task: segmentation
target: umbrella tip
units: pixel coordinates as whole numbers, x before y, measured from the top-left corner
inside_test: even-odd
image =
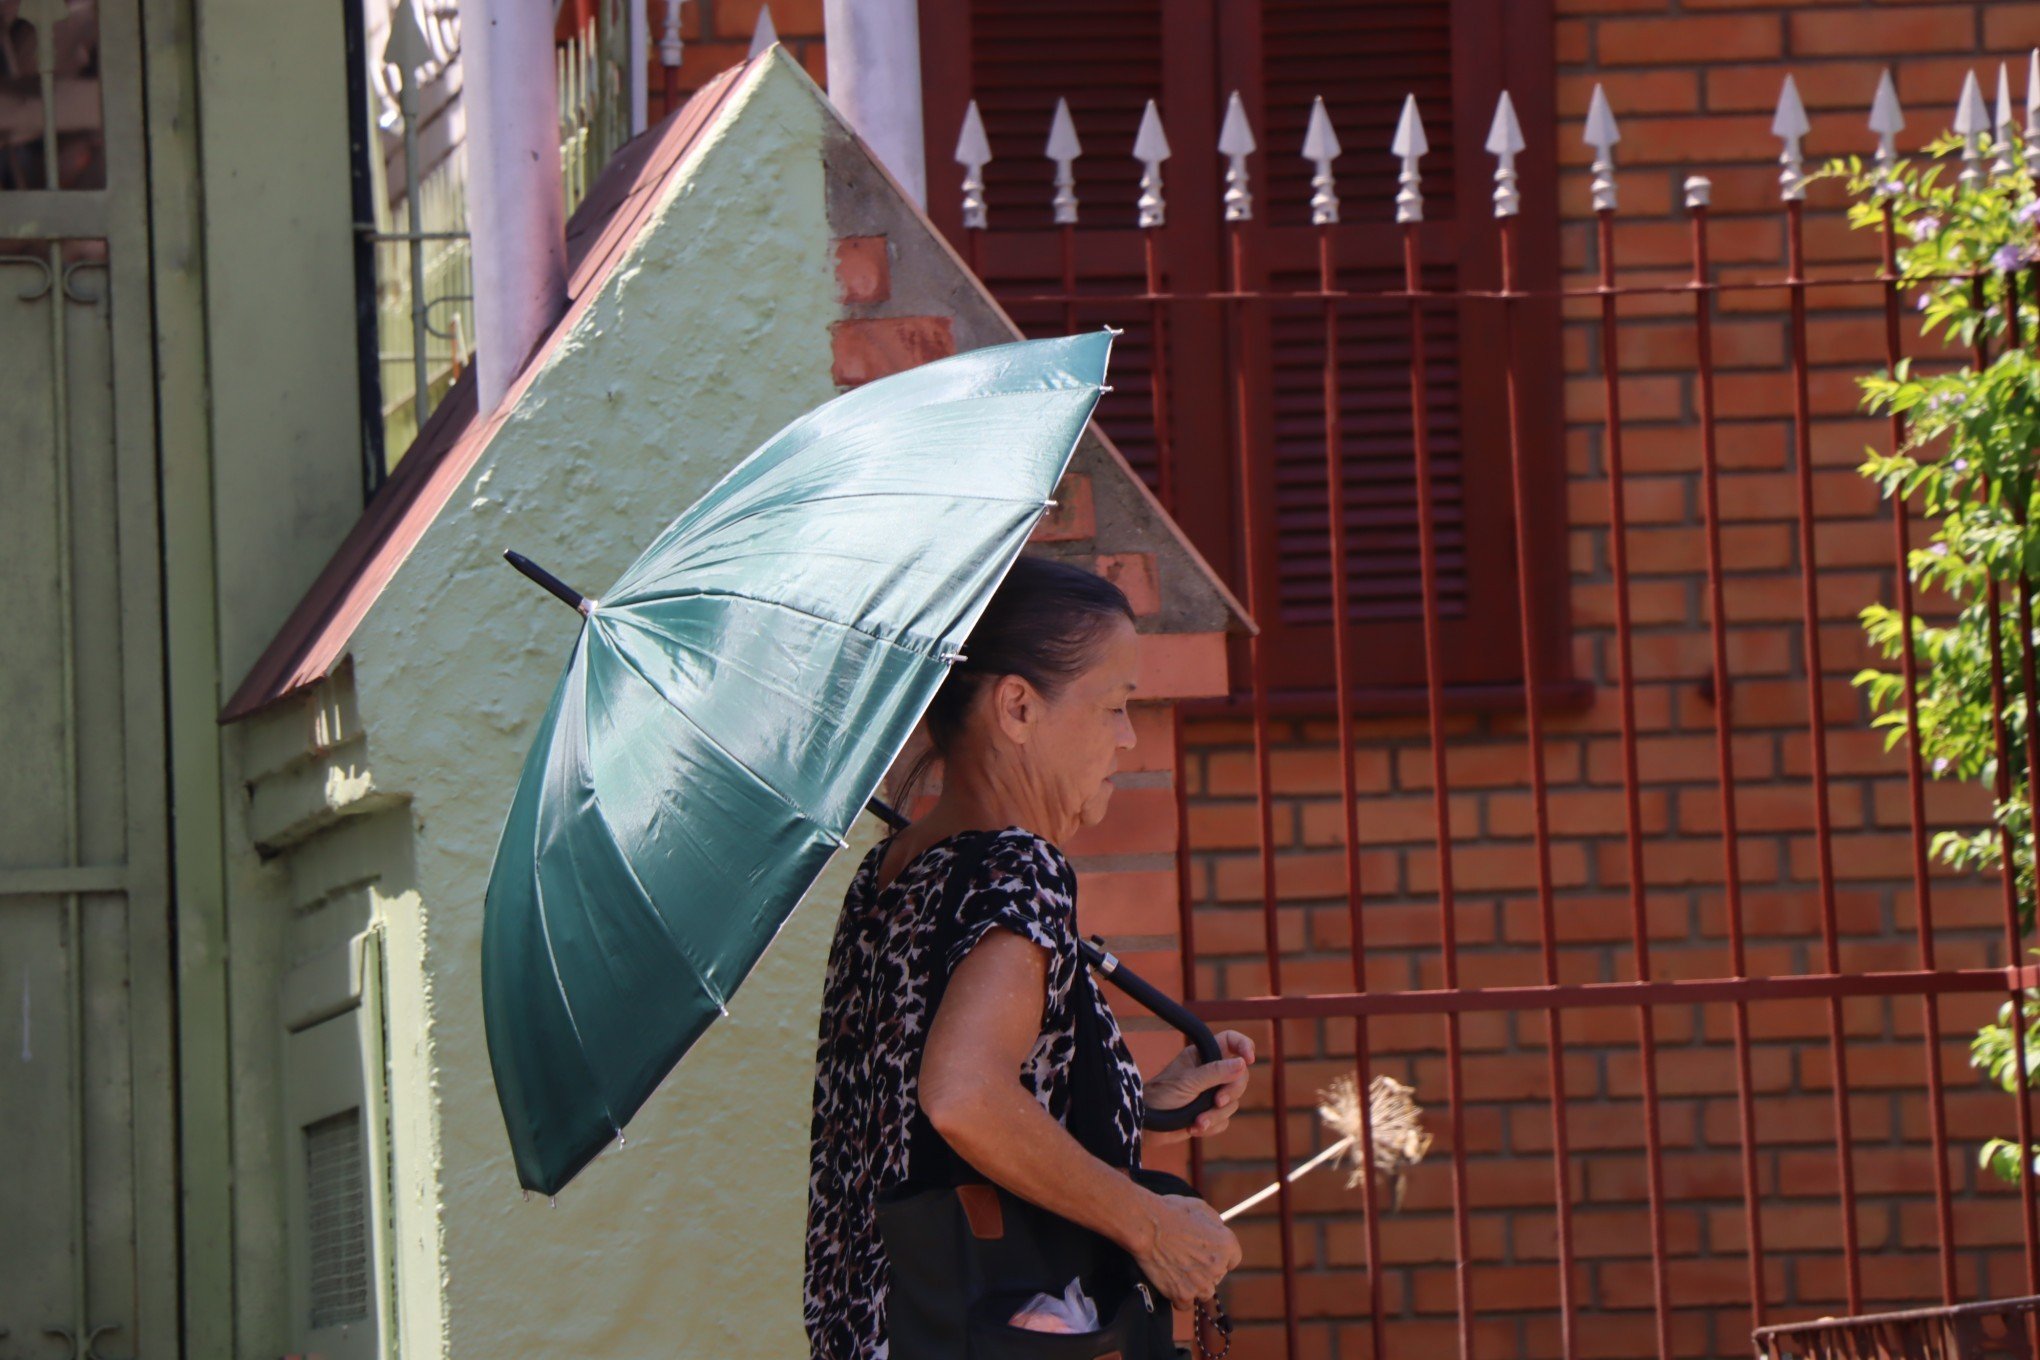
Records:
[[[574,590],[524,555],[507,548],[503,553],[505,560],[520,572],[584,616],[591,614],[595,604],[593,600]]]

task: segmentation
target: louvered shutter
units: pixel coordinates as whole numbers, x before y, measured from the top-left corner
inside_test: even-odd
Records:
[[[1125,327],[1100,421],[1152,485],[1156,472],[1149,378],[1153,341],[1144,304],[1065,307],[1023,300],[1059,288],[1068,249],[1081,293],[1129,295],[1142,289],[1141,235],[1133,226],[1139,167],[1129,153],[1145,100],[1158,98],[1175,153],[1165,169],[1170,218],[1161,236],[1167,287],[1181,295],[1230,289],[1221,161],[1212,150],[1226,93],[1240,90],[1262,150],[1250,160],[1256,215],[1249,227],[1247,288],[1273,294],[1317,287],[1318,231],[1309,225],[1310,165],[1298,154],[1313,97],[1323,95],[1347,151],[1336,165],[1343,220],[1333,234],[1341,288],[1367,293],[1401,289],[1402,231],[1393,222],[1398,164],[1386,151],[1405,93],[1419,96],[1433,150],[1425,159],[1424,287],[1442,291],[1496,286],[1487,158],[1477,150],[1504,79],[1526,116],[1549,115],[1549,16],[1535,0],[1269,0],[1221,5],[1140,0],[1069,4],[1048,0],[923,0],[922,15],[931,216],[962,242],[952,151],[966,101],[977,97],[995,157],[985,176],[992,229],[979,240],[979,270],[1031,335],[1107,322]],[[1178,519],[1219,570],[1241,583],[1236,404],[1244,393],[1259,512],[1260,623],[1277,693],[1328,693],[1332,678],[1329,514],[1323,428],[1321,304],[1309,301],[1228,302],[1173,302],[1166,318]],[[1459,687],[1505,686],[1520,679],[1501,349],[1491,302],[1426,307],[1427,401],[1446,682]],[[1354,686],[1371,702],[1409,698],[1424,682],[1406,306],[1348,303],[1339,310],[1341,456]],[[1556,507],[1556,316],[1547,308],[1522,328],[1526,426]],[[1068,97],[1086,155],[1076,163],[1082,222],[1069,237],[1051,224],[1052,166],[1040,155],[1056,98]],[[1550,230],[1525,232],[1525,284],[1554,277]],[[1553,598],[1562,582],[1563,528],[1553,520],[1535,540]],[[1550,619],[1545,675],[1563,665],[1562,619]],[[1556,213],[1526,172],[1527,210]],[[1520,39],[1542,30],[1542,48]]]

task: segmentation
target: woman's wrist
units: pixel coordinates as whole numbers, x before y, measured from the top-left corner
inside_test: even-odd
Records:
[[[1132,1193],[1126,1210],[1114,1216],[1113,1240],[1130,1254],[1140,1257],[1151,1254],[1159,1236],[1161,1208],[1159,1195],[1129,1181],[1128,1188]]]

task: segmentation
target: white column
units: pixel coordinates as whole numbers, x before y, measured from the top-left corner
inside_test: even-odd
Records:
[[[825,43],[829,97],[851,126],[921,206],[927,205],[917,0],[824,0]]]
[[[468,196],[475,294],[476,352],[479,410],[486,415],[498,405],[532,347],[565,309],[566,266],[551,0],[461,0],[463,95],[467,116]]]

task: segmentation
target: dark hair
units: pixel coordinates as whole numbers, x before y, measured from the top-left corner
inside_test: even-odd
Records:
[[[951,750],[974,700],[985,686],[1009,675],[1019,676],[1050,700],[1095,660],[1099,644],[1115,619],[1134,621],[1134,609],[1118,586],[1088,570],[1054,559],[1026,556],[1018,558],[977,622],[925,715],[930,744],[898,782],[897,806],[906,813],[930,765]]]

